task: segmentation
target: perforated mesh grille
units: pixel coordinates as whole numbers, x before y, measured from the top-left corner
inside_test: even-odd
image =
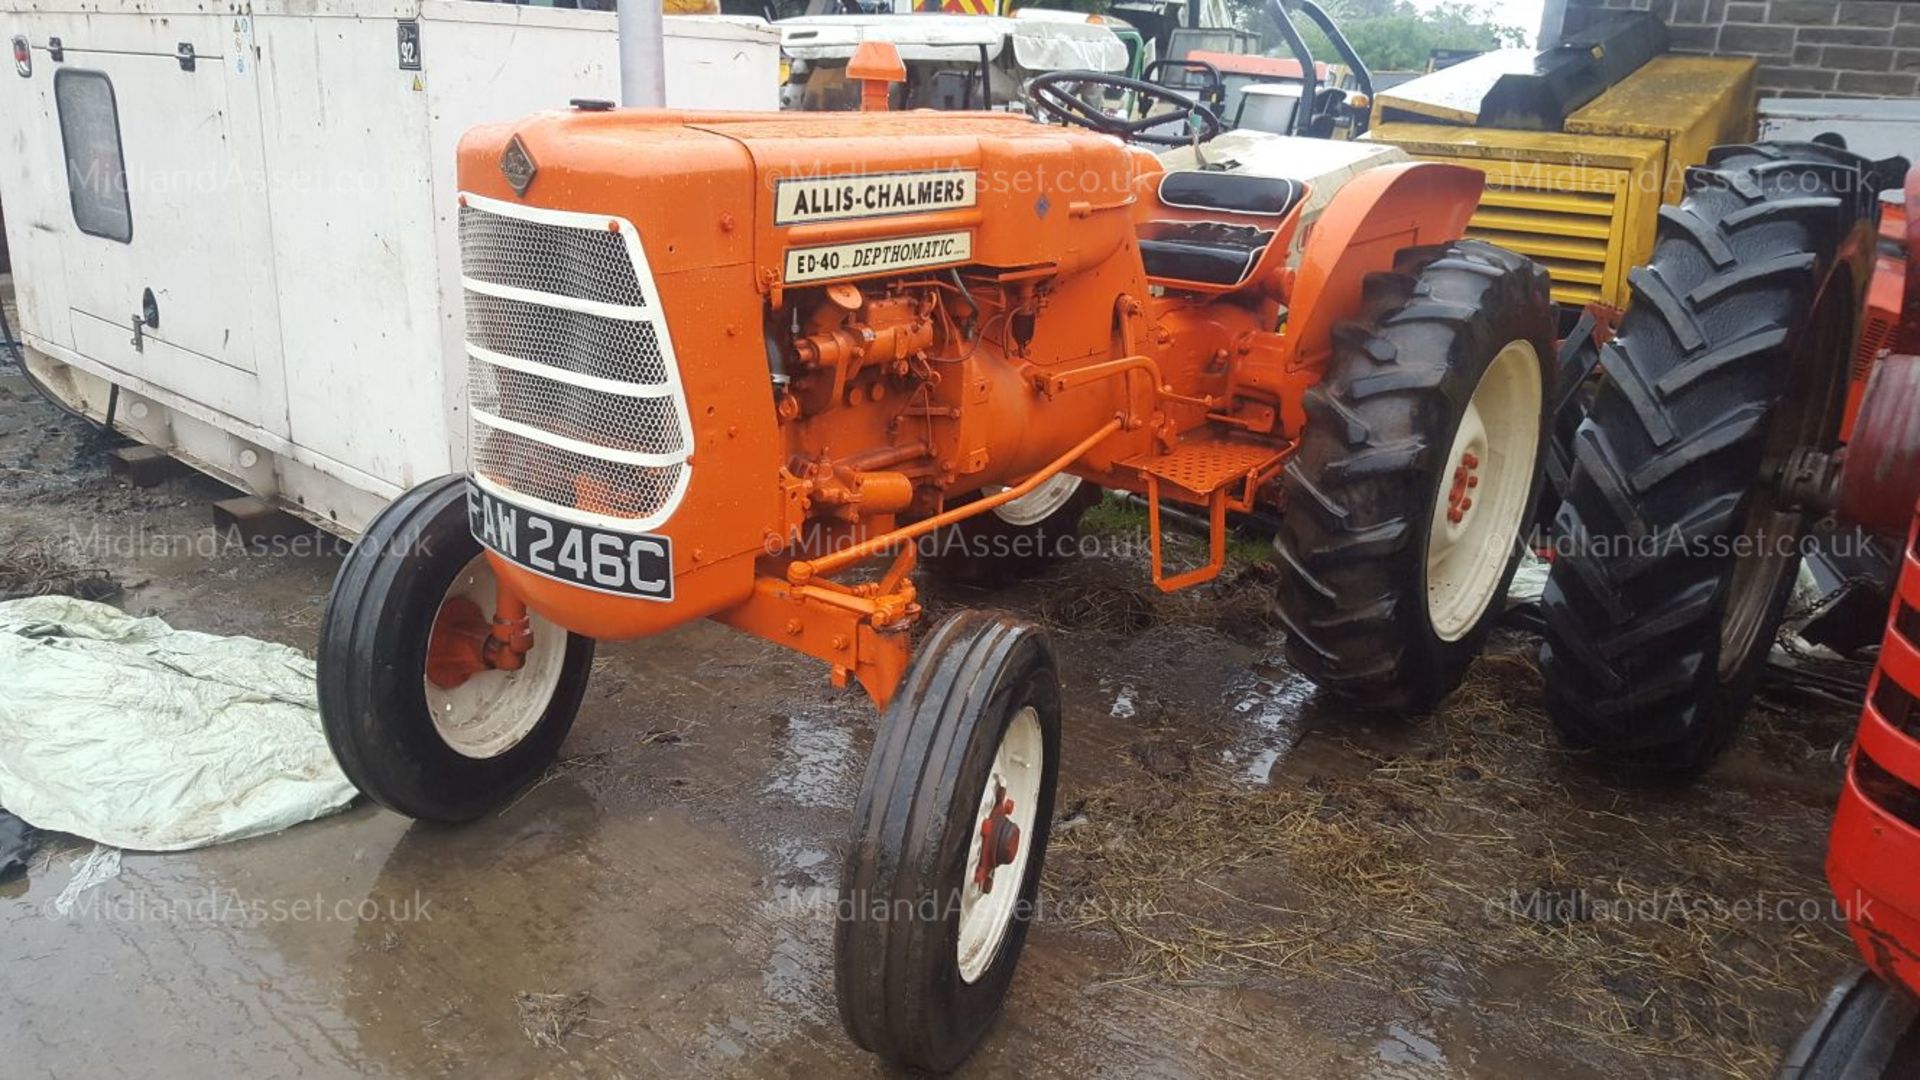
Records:
[[[613,319],[560,308],[483,295],[470,290],[466,292],[467,340],[491,351],[602,378],[651,385],[665,384],[666,375],[657,333],[650,323]]]
[[[612,462],[576,453],[477,424],[472,427],[473,470],[509,491],[526,494],[550,503],[614,517],[641,518],[660,512],[671,496],[684,465],[653,467]]]
[[[566,437],[625,451],[672,453],[685,449],[670,397],[635,397],[602,392],[500,367],[478,359],[469,362],[469,399],[473,407],[507,420],[515,421]]]
[[[654,519],[668,509],[690,465],[691,438],[671,366],[671,348],[658,310],[643,303],[652,284],[640,271],[621,233],[606,227],[604,219],[581,215],[581,226],[530,220],[465,205],[460,217],[463,274],[472,281],[540,293],[534,300],[499,298],[469,286],[465,293],[468,343],[511,362],[499,364],[475,356],[468,365],[471,469],[501,487],[554,505],[609,517]],[[649,391],[643,396],[589,388],[537,372],[545,367]],[[682,459],[679,463],[647,467],[609,458],[634,452]],[[627,319],[573,310],[583,300],[629,307]],[[583,445],[555,446],[554,439]]]
[[[575,298],[625,306],[643,306],[646,301],[622,234],[604,226],[596,228],[558,226],[508,217],[465,205],[459,213],[463,273],[476,280]]]

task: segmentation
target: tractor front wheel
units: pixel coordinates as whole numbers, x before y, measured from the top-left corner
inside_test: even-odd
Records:
[[[556,757],[585,692],[595,643],[530,613],[531,644],[512,670],[479,666],[458,639],[484,640],[496,609],[497,587],[490,565],[468,526],[465,478],[451,475],[416,487],[382,510],[344,562],[335,582],[321,627],[317,660],[320,713],[328,743],[346,776],[375,802],[410,817],[445,822],[468,821],[501,804],[540,775]]]
[[[1393,271],[1368,276],[1358,318],[1336,327],[1334,353],[1323,380],[1304,395],[1308,422],[1281,479],[1287,506],[1274,542],[1280,568],[1279,601],[1290,661],[1326,691],[1367,709],[1424,712],[1454,690],[1491,631],[1524,547],[1522,533],[1537,499],[1544,465],[1546,388],[1554,358],[1554,318],[1546,272],[1526,258],[1475,240],[1402,252]]]
[[[883,720],[855,810],[855,833],[842,877],[835,938],[836,985],[842,1022],[854,1042],[895,1064],[943,1073],[959,1065],[979,1043],[1002,1008],[1034,911],[1056,789],[1060,735],[1060,688],[1052,649],[1039,629],[1003,615],[967,611],[947,619],[928,636]]]

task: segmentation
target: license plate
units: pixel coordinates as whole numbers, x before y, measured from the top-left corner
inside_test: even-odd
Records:
[[[554,518],[503,502],[473,484],[468,485],[468,508],[471,531],[484,546],[520,566],[556,580],[597,591],[664,601],[672,599],[671,546],[666,536],[615,532]]]

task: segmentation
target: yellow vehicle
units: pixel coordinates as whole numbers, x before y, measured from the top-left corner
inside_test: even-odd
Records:
[[[1652,15],[1625,12],[1621,19],[1589,30],[1552,50],[1513,49],[1496,51],[1381,92],[1375,97],[1372,139],[1397,145],[1415,157],[1472,166],[1487,174],[1487,187],[1468,234],[1531,256],[1550,270],[1555,301],[1573,309],[1595,304],[1623,310],[1628,302],[1627,270],[1650,259],[1660,207],[1680,201],[1686,169],[1705,163],[1711,147],[1749,141],[1755,130],[1754,60],[1664,54],[1667,29]]]

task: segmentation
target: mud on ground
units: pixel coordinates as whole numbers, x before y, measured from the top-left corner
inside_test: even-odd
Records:
[[[1369,719],[1325,701],[1284,662],[1265,602],[1272,582],[1242,548],[1227,582],[1168,599],[1148,587],[1134,516],[1108,508],[1093,530],[1113,542],[1024,589],[988,595],[929,588],[933,618],[960,604],[999,605],[1052,626],[1066,682],[1066,755],[1047,897],[1008,1011],[968,1076],[1764,1077],[1851,955],[1819,872],[1851,711],[1811,702],[1769,702],[1726,763],[1691,790],[1635,790],[1559,749],[1540,713],[1531,639],[1505,633],[1441,714],[1408,722]],[[559,767],[506,810],[460,830],[418,825],[366,805],[280,835],[182,856],[126,855],[120,876],[54,911],[85,843],[55,837],[27,878],[0,887],[0,999],[10,1071],[198,1076],[215,1067],[271,1075],[876,1075],[839,1032],[832,997],[829,921],[842,841],[874,725],[864,699],[831,691],[813,663],[703,623],[650,642],[603,646],[585,708]],[[254,554],[217,542],[206,509],[225,489],[195,476],[136,491],[106,477],[98,438],[40,402],[16,375],[0,372],[0,551],[33,551],[43,572],[111,575],[123,606],[191,629],[256,635],[310,650],[337,556],[323,548]]]

